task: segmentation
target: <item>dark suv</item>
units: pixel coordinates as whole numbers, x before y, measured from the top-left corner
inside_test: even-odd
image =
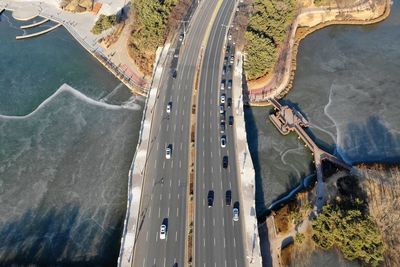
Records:
[[[228,156],[224,156],[222,162],[223,168],[227,168],[228,166]]]
[[[229,116],[229,125],[232,126],[233,126],[234,121],[234,117],[233,116]]]
[[[232,98],[228,97],[230,98],[227,98],[227,107],[230,108],[231,108],[232,104]]]
[[[214,191],[210,190],[208,193],[208,206],[209,208],[213,206],[214,195]]]
[[[220,132],[222,135],[225,131],[225,122],[221,122],[220,125]]]
[[[226,206],[230,206],[231,205],[232,195],[232,194],[231,190],[227,190],[225,196],[225,198]]]

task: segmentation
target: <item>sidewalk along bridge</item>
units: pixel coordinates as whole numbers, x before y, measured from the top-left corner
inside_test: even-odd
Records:
[[[299,139],[302,139],[305,144],[311,151],[313,155],[316,168],[317,178],[318,183],[317,188],[317,198],[316,205],[317,211],[321,209],[324,203],[324,193],[322,163],[324,160],[332,162],[335,165],[350,171],[351,167],[340,159],[318,147],[309,135],[304,129],[309,126],[309,123],[303,115],[298,111],[288,106],[282,106],[276,98],[270,98],[269,101],[274,107],[275,113],[270,115],[269,117],[271,121],[279,131],[281,134],[286,135],[293,131],[297,133]]]

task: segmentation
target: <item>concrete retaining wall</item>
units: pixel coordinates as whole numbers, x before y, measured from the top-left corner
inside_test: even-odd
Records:
[[[157,54],[159,55],[154,73],[152,85],[148,95],[143,113],[143,117],[139,134],[139,139],[133,161],[129,172],[128,189],[128,196],[127,209],[121,242],[120,254],[118,260],[118,267],[130,267],[136,240],[136,230],[140,214],[140,202],[142,191],[142,187],[146,164],[149,141],[150,137],[151,123],[153,116],[153,111],[161,78],[164,63],[166,59],[170,44],[167,44],[163,49],[160,56],[160,50]]]
[[[255,172],[248,146],[243,107],[242,82],[242,66],[243,62],[241,53],[237,52],[235,56],[236,60],[234,71],[232,91],[233,89],[234,124],[236,140],[236,154],[238,169],[241,201],[242,205],[242,214],[244,218],[244,226],[245,254],[248,260],[248,266],[261,267],[262,265],[262,260],[259,239],[258,228],[255,205]]]

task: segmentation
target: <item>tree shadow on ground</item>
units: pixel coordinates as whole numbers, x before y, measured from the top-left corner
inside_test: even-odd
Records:
[[[346,134],[345,139],[341,145],[338,145],[338,150],[347,155],[352,164],[365,163],[383,163],[387,164],[394,163],[400,163],[400,135],[395,135],[381,121],[378,116],[372,116],[367,119],[366,123],[352,123],[347,125]]]

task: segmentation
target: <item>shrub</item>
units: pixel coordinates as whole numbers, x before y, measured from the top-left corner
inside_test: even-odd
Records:
[[[99,34],[105,30],[109,29],[110,28],[116,24],[116,15],[107,16],[103,15],[99,15],[101,16],[99,17],[91,31],[95,34]]]
[[[370,217],[362,214],[359,210],[341,210],[328,204],[312,223],[313,231],[313,240],[319,247],[326,250],[335,246],[341,251],[346,259],[353,260],[360,260],[369,265],[376,266],[380,264],[383,260],[383,254],[385,249],[382,238],[376,225]]]

